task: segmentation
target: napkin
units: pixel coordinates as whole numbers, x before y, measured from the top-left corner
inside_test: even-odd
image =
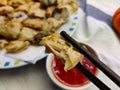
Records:
[[[40,60],[49,54],[46,52],[46,50],[45,46],[34,46],[32,45],[30,46],[26,49],[21,52],[15,53],[6,53],[6,51],[4,48],[1,52],[0,50],[0,56],[1,58],[0,59],[2,63],[5,57],[6,58],[10,60],[16,60],[25,61],[26,63],[30,63],[34,64],[39,60]]]
[[[39,60],[45,57],[46,55],[47,57],[47,53],[45,51],[45,46],[31,46],[33,45],[29,46],[26,50],[21,51],[23,52],[15,53],[5,53],[5,56],[10,57],[14,59],[16,59],[30,63],[34,64]]]
[[[80,23],[78,28],[73,35],[74,38],[78,41],[86,44],[90,46],[95,50],[99,57],[101,61],[107,65],[112,69],[119,75],[120,75],[120,37],[119,39],[120,34],[118,35],[114,30],[112,24],[112,17],[117,9],[120,7],[120,0],[108,0],[110,1],[104,0],[77,0],[79,1],[81,6],[80,7],[81,10]]]

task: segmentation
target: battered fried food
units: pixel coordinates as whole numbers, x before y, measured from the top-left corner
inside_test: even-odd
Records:
[[[0,9],[0,15],[2,15],[10,13],[14,11],[14,8],[11,6],[5,5],[7,6],[1,6]]]
[[[32,17],[33,16],[41,18],[46,18],[46,11],[45,10],[40,8],[40,3],[34,3],[36,4],[32,5],[29,11],[29,13]]]
[[[55,6],[51,6],[47,8],[46,9],[46,17],[52,17],[52,15],[56,7]]]
[[[46,7],[57,4],[57,1],[59,0],[39,0],[41,1],[43,6]]]
[[[57,7],[60,8],[67,8],[70,14],[71,14],[78,9],[79,5],[79,3],[75,0],[68,0],[62,1],[64,0],[58,0],[58,2],[59,2]]]
[[[7,5],[7,0],[0,0],[0,5]]]
[[[47,36],[53,33],[62,25],[68,21],[70,15],[78,9],[79,5],[77,1],[75,0],[0,0],[0,36],[2,36],[0,39],[0,49],[6,48],[7,52],[18,52],[22,50],[23,50],[29,46],[28,43],[29,41],[29,44],[40,45],[38,44],[42,38]],[[23,45],[24,44],[26,45]]]
[[[36,29],[41,30],[43,24],[42,20],[41,20],[38,18],[33,18],[29,19],[25,19],[27,20],[23,21],[23,24],[24,26]]]
[[[13,20],[11,21],[7,21],[4,23],[0,23],[0,35],[1,35],[7,39],[9,40],[10,39],[17,39],[20,33],[21,27],[22,29],[22,24],[18,21]]]
[[[2,24],[6,22],[7,18],[6,17],[1,15],[0,18],[0,24]]]
[[[17,12],[13,12],[8,14],[8,18],[15,20],[21,21],[21,22],[28,18],[28,17],[25,12],[19,11]]]
[[[41,44],[46,46],[48,51],[49,51],[53,53],[60,58],[64,60],[65,64],[64,70],[66,71],[71,69],[72,68],[77,65],[77,64],[83,57],[83,55],[78,52],[72,45],[63,39],[63,37],[61,37],[59,33],[55,33],[51,35],[46,37],[43,37],[40,43]]]
[[[62,21],[64,24],[67,20],[68,22],[68,19],[70,15],[70,14],[67,8],[65,7],[63,8],[58,8],[54,9],[53,13],[52,14],[53,17],[58,20]]]
[[[24,0],[8,0],[8,5],[9,5],[16,8],[17,7],[21,5],[26,4],[26,1]],[[3,0],[3,1],[4,1],[5,0]]]
[[[19,40],[26,41],[34,42],[34,36],[39,32],[35,30],[27,27],[23,27],[21,31],[19,36]]]
[[[49,30],[54,31],[60,26],[64,23],[63,22],[54,18],[49,18],[45,21],[44,22],[42,28],[43,31],[45,31]]]
[[[3,39],[2,39],[0,41],[0,49],[1,51],[4,47],[5,49],[5,47],[8,43],[8,41]]]
[[[9,44],[4,48],[8,51],[6,52],[12,53],[21,51],[27,48],[30,44],[28,41],[22,41],[17,40],[13,41],[10,41]]]

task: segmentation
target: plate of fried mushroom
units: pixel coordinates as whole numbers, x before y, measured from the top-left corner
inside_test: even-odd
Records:
[[[4,56],[3,52],[10,53],[17,53],[21,52],[25,50],[31,46],[41,46],[40,42],[42,39],[42,38],[52,34],[56,32],[66,31],[69,35],[72,35],[76,29],[79,23],[79,14],[80,16],[79,9],[79,2],[76,1],[78,0],[0,0],[0,68],[10,68],[22,66],[27,64],[26,62],[18,60],[17,58],[17,60],[11,57],[8,57]]]

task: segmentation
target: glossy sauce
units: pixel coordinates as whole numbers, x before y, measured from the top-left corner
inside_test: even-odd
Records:
[[[62,83],[68,86],[76,87],[85,85],[85,84],[89,83],[89,80],[80,72],[81,71],[76,68],[76,67],[66,72],[64,70],[64,65],[60,59],[56,57],[55,57],[52,63],[52,70],[56,78]],[[80,63],[87,69],[94,74],[96,73],[96,69],[97,69],[95,65],[90,62],[87,58],[84,58]]]

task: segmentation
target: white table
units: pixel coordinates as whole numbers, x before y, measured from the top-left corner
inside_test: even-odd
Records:
[[[46,72],[45,64],[45,60],[43,60],[39,61],[36,65],[29,65],[18,68],[11,69],[5,70],[0,70],[0,90],[62,90],[62,89],[56,86],[51,80],[48,76]],[[105,76],[103,73],[100,73],[98,77],[103,81],[109,86],[113,89],[111,90],[120,90],[120,88],[119,88],[111,81],[107,78]],[[100,90],[98,89],[93,85],[93,86],[88,89],[89,90]]]

